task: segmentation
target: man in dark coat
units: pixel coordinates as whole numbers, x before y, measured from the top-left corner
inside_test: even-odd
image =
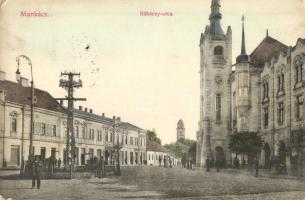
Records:
[[[58,163],[58,168],[62,167],[61,166],[61,159],[59,157],[58,161],[57,165]]]
[[[259,171],[259,161],[257,157],[254,158],[255,172],[255,177],[258,177]]]
[[[207,157],[206,162],[206,171],[209,172],[210,170],[210,161],[209,157]]]
[[[32,188],[36,187],[35,186],[35,182],[37,181],[37,189],[40,189],[41,180],[40,179],[41,168],[41,164],[39,156],[35,156],[35,159],[32,164]]]
[[[161,167],[162,159],[160,154],[159,157],[159,167]]]
[[[103,156],[101,156],[100,161],[101,175],[102,179],[103,178],[106,176],[105,169],[105,161]]]

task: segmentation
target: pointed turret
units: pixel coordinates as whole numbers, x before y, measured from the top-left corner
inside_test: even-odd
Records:
[[[211,13],[209,18],[210,22],[210,34],[215,35],[224,35],[224,32],[221,26],[220,21],[222,18],[222,16],[220,12],[220,0],[212,0],[211,9]]]
[[[243,15],[242,20],[242,39],[241,50],[241,54],[237,57],[236,62],[238,63],[243,62],[247,62],[249,61],[249,57],[246,52],[245,37],[244,24],[245,18]]]

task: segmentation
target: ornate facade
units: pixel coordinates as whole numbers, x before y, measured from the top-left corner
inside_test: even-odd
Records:
[[[249,56],[246,52],[246,46],[244,26],[243,24],[242,37],[241,54],[236,58],[236,62],[231,68],[231,44],[230,46],[231,31],[229,27],[226,35],[223,34],[217,23],[216,31],[211,31],[216,24],[212,22],[217,15],[219,20],[221,16],[219,12],[220,2],[216,0],[212,0],[212,13],[210,17],[211,24],[206,28],[205,33],[201,35],[200,49],[201,53],[201,112],[199,126],[199,130],[197,134],[198,145],[197,146],[197,165],[203,166],[207,156],[216,157],[222,155],[217,152],[217,147],[224,152],[225,159],[229,164],[231,161],[231,154],[228,149],[229,136],[234,133],[247,131],[252,132],[258,132],[262,137],[264,141],[263,149],[260,156],[260,164],[268,167],[273,159],[277,159],[288,171],[296,166],[297,152],[291,146],[291,133],[295,130],[303,129],[305,125],[305,108],[304,99],[305,83],[304,79],[305,43],[305,39],[298,39],[296,46],[288,46],[269,36],[267,31],[266,36],[253,52]],[[223,74],[219,75],[219,56],[217,52],[221,52],[224,59],[222,71],[220,70]],[[219,43],[221,47],[214,46]],[[220,135],[220,130],[223,131]]]
[[[230,134],[230,106],[231,102],[230,91],[230,77],[232,70],[232,32],[229,26],[225,34],[220,23],[222,16],[220,12],[220,4],[219,0],[213,0],[211,5],[210,24],[201,35],[199,48],[200,46],[200,113],[199,130],[197,133],[197,151],[196,155],[197,165],[203,166],[207,157],[221,157],[222,161],[229,162],[230,154],[228,150],[228,137]]]

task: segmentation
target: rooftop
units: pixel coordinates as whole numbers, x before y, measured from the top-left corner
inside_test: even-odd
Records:
[[[250,56],[251,60],[255,67],[259,67],[260,68],[264,67],[264,64],[272,58],[278,56],[280,52],[282,52],[286,53],[288,48],[288,46],[269,36],[266,36],[253,52],[252,52]]]
[[[152,141],[151,142],[148,138],[147,140],[146,149],[148,151],[161,152],[168,153],[169,151],[169,150],[156,142]]]
[[[89,118],[98,122],[106,124],[110,126],[114,124],[115,120],[115,119],[107,117],[103,115],[98,115],[93,113],[78,109],[74,109],[75,114],[81,116],[79,117]],[[118,125],[118,127],[135,130],[136,131],[143,131],[143,129],[135,125],[128,122],[119,121],[121,122]],[[117,117],[116,119],[118,119]]]
[[[6,80],[2,81],[0,81],[0,90],[4,90],[6,94],[6,100],[9,102],[17,103],[23,105],[31,105],[31,101],[30,97],[31,95],[31,87],[25,87],[21,85],[18,83]],[[66,112],[64,108],[46,91],[45,91],[35,88],[34,92],[36,99],[37,97],[37,102],[35,103],[35,107],[41,108],[58,112],[64,113]]]

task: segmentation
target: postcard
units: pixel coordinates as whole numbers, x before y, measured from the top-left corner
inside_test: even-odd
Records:
[[[305,0],[258,0],[254,1],[236,0],[74,0],[0,0],[0,199],[8,200],[43,199],[60,199],[64,200],[81,199],[224,199],[305,200]]]

